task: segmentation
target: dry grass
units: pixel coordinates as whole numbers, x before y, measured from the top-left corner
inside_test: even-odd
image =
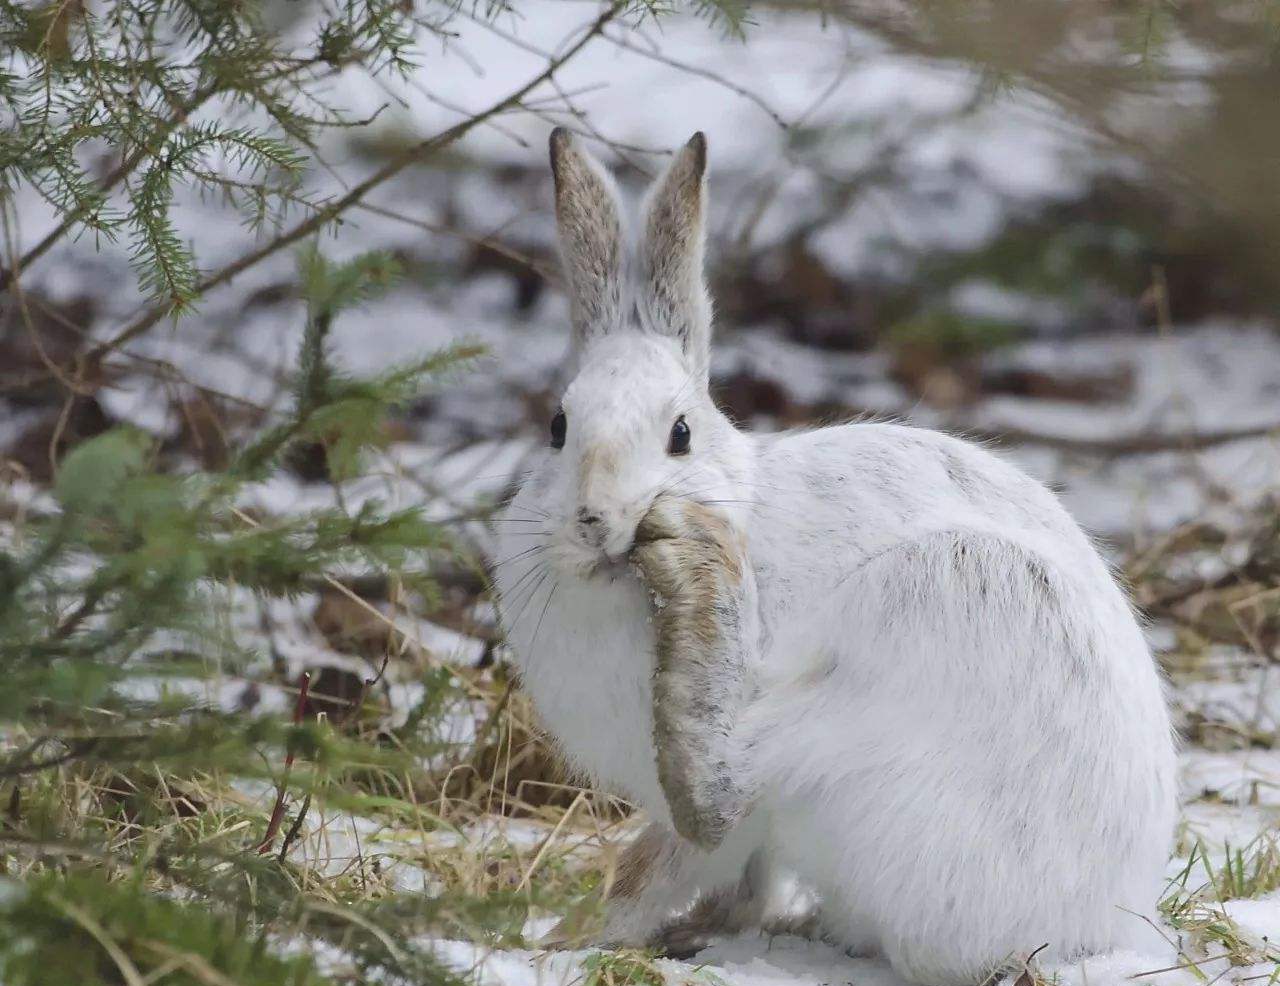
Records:
[[[1280,947],[1264,940],[1260,942],[1243,934],[1228,912],[1227,903],[1232,900],[1258,898],[1280,888],[1280,837],[1274,831],[1261,835],[1246,847],[1233,850],[1228,846],[1220,862],[1214,862],[1213,854],[1202,843],[1193,847],[1182,870],[1171,883],[1160,909],[1167,923],[1178,932],[1184,943],[1178,950],[1183,965],[1200,974],[1200,966],[1227,958],[1232,967],[1276,963],[1276,976],[1280,978]]]
[[[376,766],[333,774],[300,758],[293,772],[283,823],[270,851],[286,881],[314,903],[347,907],[391,897],[406,890],[473,899],[502,895],[523,897],[531,908],[594,909],[621,844],[630,836],[629,807],[616,799],[593,793],[570,782],[534,726],[528,703],[500,673],[437,671],[435,684],[447,681],[449,694],[430,714],[441,719],[467,714],[475,719],[473,740],[429,745],[434,752],[411,769]],[[145,879],[156,892],[183,888],[192,872],[166,861],[190,856],[225,861],[253,852],[267,830],[275,796],[270,779],[280,767],[265,763],[263,776],[176,772],[152,765],[144,769],[72,765],[38,774],[32,782],[10,788],[9,812],[28,829],[55,831],[69,859],[79,856],[78,846],[94,843],[150,860]],[[412,748],[411,741],[388,730],[371,697],[364,714],[332,726],[350,740]],[[49,865],[49,843],[29,847],[9,839],[0,851],[7,874],[20,877]],[[439,721],[419,722],[420,732],[438,739]],[[27,738],[15,733],[8,742],[19,747]],[[604,969],[602,982],[620,973]]]
[[[386,608],[362,602],[358,611],[368,622],[316,628],[316,639],[333,645],[345,636],[359,644],[356,659],[386,670],[386,681],[339,699],[364,701],[359,716],[335,715],[330,707],[318,708],[322,723],[349,740],[405,754],[407,761],[333,773],[300,758],[274,851],[278,874],[314,908],[348,909],[397,899],[407,893],[469,899],[503,896],[524,901],[527,915],[570,912],[583,922],[593,920],[621,846],[635,829],[627,805],[574,784],[540,733],[532,709],[501,666],[459,668],[428,652],[398,620],[412,600]],[[6,872],[19,877],[50,864],[50,854],[76,858],[79,844],[97,841],[147,860],[146,881],[156,892],[183,890],[196,874],[170,860],[193,856],[211,864],[241,858],[260,842],[270,817],[282,751],[273,751],[259,776],[73,766],[47,771],[5,792],[9,813],[30,830],[44,824],[59,837],[35,850],[10,840],[0,850]],[[1274,660],[1273,642],[1263,633],[1280,593],[1259,580],[1218,585],[1181,584],[1186,554],[1216,550],[1214,537],[1194,531],[1151,550],[1133,569],[1141,599],[1179,627],[1179,646],[1168,662],[1180,673],[1213,674],[1209,643],[1225,635],[1200,619],[1205,614],[1230,614],[1237,632],[1232,642],[1252,661]],[[1280,890],[1280,844],[1273,833],[1215,863],[1203,846],[1193,847],[1188,865],[1162,905],[1188,969],[1222,956],[1236,966],[1280,961],[1274,946],[1260,946],[1240,932],[1224,904]],[[587,956],[581,986],[659,986],[664,970],[651,953],[626,950]],[[1275,745],[1275,732],[1204,719],[1190,724],[1190,741],[1235,749]],[[398,724],[384,684],[419,680],[427,692],[405,726]],[[440,936],[467,935],[463,921],[452,913],[412,929]],[[291,693],[279,670],[265,669],[260,685]],[[520,945],[518,925],[495,946]],[[12,735],[7,742],[20,747],[29,737]]]

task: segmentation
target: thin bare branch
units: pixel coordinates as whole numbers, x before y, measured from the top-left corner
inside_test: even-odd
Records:
[[[400,151],[382,166],[323,209],[265,245],[246,254],[200,281],[195,288],[195,296],[200,297],[281,250],[320,230],[362,199],[371,191],[409,166],[451,145],[481,124],[515,106],[528,94],[550,79],[561,67],[603,32],[604,28],[628,7],[626,0],[615,0],[581,36],[534,77],[484,110],[435,135]],[[147,331],[164,319],[171,309],[168,304],[158,304],[149,308],[138,318],[89,352],[89,362],[100,358],[107,352]]]

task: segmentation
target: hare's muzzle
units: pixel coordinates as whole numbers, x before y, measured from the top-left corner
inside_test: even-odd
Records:
[[[635,522],[627,518],[619,511],[611,511],[601,506],[587,506],[577,508],[572,524],[574,539],[582,546],[599,552],[610,561],[616,561],[624,557],[630,549],[635,535]]]

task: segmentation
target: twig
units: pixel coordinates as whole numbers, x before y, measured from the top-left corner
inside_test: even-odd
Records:
[[[256,848],[257,854],[264,854],[269,851],[283,821],[285,810],[285,801],[288,781],[295,757],[295,753],[291,746],[287,750],[282,777],[277,787],[277,795],[265,834],[261,842]],[[295,726],[301,725],[306,710],[311,674],[304,671],[300,677],[298,699],[294,710],[293,722]]]
[[[184,124],[203,105],[222,91],[222,82],[216,81],[193,92],[190,99],[177,107],[174,113],[155,133],[152,143],[141,144],[103,179],[97,190],[104,195],[126,178],[147,158],[154,155],[157,149],[176,129]],[[71,212],[38,243],[24,254],[19,261],[8,270],[0,269],[0,292],[4,291],[21,275],[22,271],[48,252],[89,211],[87,207],[81,207]],[[263,81],[281,81],[320,62],[319,55],[296,60]],[[343,64],[336,64],[329,67],[318,79],[329,77],[341,71]]]
[[[384,652],[381,664],[374,678],[367,678],[363,679],[360,692],[356,700],[351,704],[349,713],[354,719],[361,714],[369,691],[382,680],[388,665],[390,656],[390,650],[389,646]]]
[[[88,588],[79,606],[70,614],[59,623],[52,636],[54,641],[62,641],[66,639],[91,615],[107,593],[109,586],[103,583],[97,583]]]
[[[195,297],[201,296],[266,258],[321,229],[363,198],[369,192],[422,158],[454,143],[473,129],[493,117],[519,104],[523,97],[551,78],[556,71],[603,31],[604,27],[625,10],[630,0],[614,0],[579,39],[535,76],[518,88],[479,113],[435,135],[398,152],[386,163],[327,206],[261,248],[249,252],[200,281],[193,292]],[[90,362],[150,329],[172,311],[168,303],[160,303],[146,310],[140,317],[94,348],[88,356]]]
[[[21,787],[20,783],[15,781],[11,793],[6,810],[6,814],[11,825],[16,827],[21,822]]]
[[[1239,428],[1187,433],[1145,432],[1112,439],[1098,439],[1049,434],[1015,427],[999,428],[983,428],[963,427],[958,430],[965,436],[974,440],[1014,445],[1018,444],[1035,445],[1076,453],[1103,456],[1145,455],[1182,451],[1199,451],[1218,446],[1273,436],[1280,436],[1280,421]]]
[[[69,748],[65,753],[40,761],[0,767],[0,778],[9,777],[17,777],[28,774],[37,773],[72,761],[93,751],[99,744],[99,739],[93,737],[68,743]]]
[[[1139,979],[1169,972],[1191,969],[1199,970],[1199,965],[1231,958],[1231,953],[1227,952],[1217,956],[1207,957],[1195,962],[1181,963],[1174,965],[1133,974],[1128,978]]]
[[[87,207],[81,207],[69,213],[57,226],[7,270],[0,270],[0,292],[14,283],[21,273],[49,250],[89,211]],[[191,100],[179,108],[156,133],[157,144],[162,142],[198,108],[218,91],[220,83],[208,86],[192,94]],[[114,169],[100,184],[98,191],[104,195],[135,170],[146,157],[154,153],[154,145],[140,145]]]
[[[473,245],[490,250],[530,270],[551,285],[560,285],[560,278],[554,269],[532,257],[504,244],[491,236],[475,234],[455,227],[428,222],[373,203],[363,202],[355,204],[356,208],[432,233],[453,236]]]
[[[3,227],[6,255],[9,259],[13,276],[10,284],[17,302],[18,310],[34,351],[45,368],[68,390],[74,395],[92,394],[92,388],[86,386],[77,379],[70,379],[47,353],[30,315],[27,298],[18,278],[25,266],[26,258],[17,259],[17,243],[13,227],[17,221],[16,213],[11,224],[9,206],[0,205],[0,217]],[[53,450],[60,429],[56,429],[54,438],[51,442],[51,461],[56,472]],[[5,271],[0,270],[0,292],[4,289]]]
[[[168,967],[185,969],[193,979],[205,986],[237,986],[237,984],[213,967],[205,957],[193,952],[185,952],[163,942],[152,939],[143,939],[140,944],[164,958]],[[153,969],[146,978],[148,983],[160,981]]]
[[[701,77],[720,85],[735,94],[750,101],[771,118],[774,123],[782,130],[789,130],[789,123],[759,95],[712,71],[693,64],[677,60],[658,51],[645,49],[634,44],[624,38],[605,33],[604,37],[618,47],[689,74]]]
[[[287,832],[282,842],[278,857],[282,864],[286,859],[288,850],[297,838],[300,832],[311,803],[312,794],[308,791],[294,821]]]
[[[580,791],[571,804],[561,817],[553,829],[542,841],[516,889],[517,893],[526,889],[532,877],[548,850],[586,795],[587,791]]]
[[[145,986],[145,981],[137,967],[129,957],[92,916],[72,902],[55,895],[48,895],[47,899],[88,933],[102,948],[115,964],[126,986]]]

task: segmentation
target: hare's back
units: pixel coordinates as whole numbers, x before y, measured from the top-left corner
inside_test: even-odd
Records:
[[[1066,954],[1123,944],[1158,890],[1174,815],[1174,752],[1157,670],[1125,598],[1094,548],[1046,488],[981,447],[935,433],[888,425],[856,425],[782,437],[763,451],[769,485],[798,491],[782,510],[763,506],[752,536],[768,641],[759,700],[742,726],[784,852],[800,847],[788,861],[822,889],[832,913],[851,920],[839,933],[856,942],[867,928],[879,929],[880,945],[898,969],[919,982],[974,982],[1000,957],[1031,941],[1053,940]],[[956,900],[992,902],[981,908],[955,907]],[[886,858],[919,862],[885,869]]]
[[[798,653],[810,652],[821,621],[793,619],[824,599],[841,610],[846,595],[873,562],[911,556],[912,546],[934,544],[1005,546],[1012,557],[1024,558],[1051,572],[1076,604],[1075,616],[1089,623],[1121,619],[1131,624],[1127,601],[1095,547],[1047,488],[997,455],[973,443],[928,430],[888,424],[853,424],[763,439],[748,539],[757,572],[763,618],[774,627],[777,644]],[[1035,580],[1030,570],[1006,573],[1032,593]]]
[[[895,424],[856,423],[778,436],[763,441],[758,499],[762,521],[783,508],[798,512],[801,519],[791,526],[799,534],[806,526],[828,544],[860,548],[869,555],[910,538],[953,529],[971,529],[1056,543],[1059,550],[1094,555],[1091,544],[1051,491],[1009,461],[975,443],[934,431]]]

